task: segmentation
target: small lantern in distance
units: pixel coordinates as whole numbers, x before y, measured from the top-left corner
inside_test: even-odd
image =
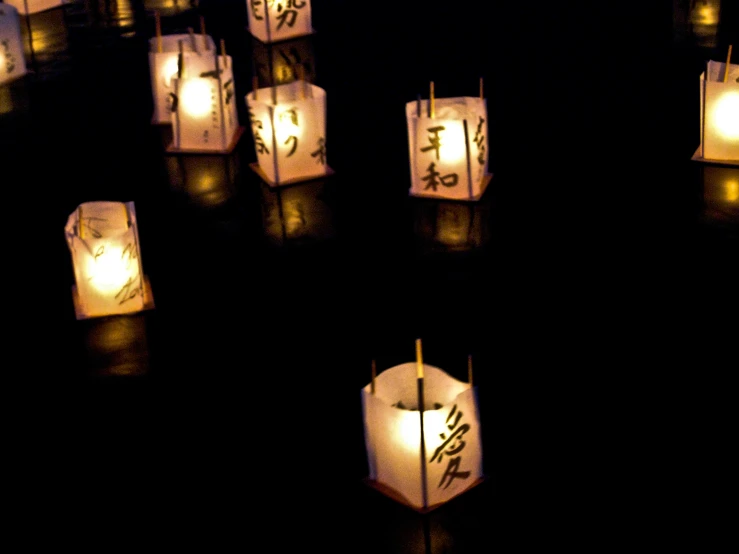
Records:
[[[418,99],[405,105],[408,129],[411,179],[410,195],[444,199],[474,201],[480,199],[492,177],[487,171],[488,161],[487,113],[480,80],[480,97],[434,98],[434,82],[432,81],[429,100]]]
[[[246,0],[247,5],[249,32],[256,38],[265,43],[270,43],[298,37],[313,33],[310,0]]]
[[[71,253],[76,285],[72,288],[77,319],[134,313],[153,308],[153,299],[150,286],[142,270],[138,231],[134,203],[101,201],[83,203],[69,216],[65,229],[65,235]]]
[[[22,77],[26,74],[26,69],[23,48],[19,14],[16,8],[8,4],[0,3],[0,86]]]
[[[739,165],[739,65],[730,63],[731,49],[730,45],[726,63],[709,61],[706,70],[700,77],[700,120],[701,142],[693,157],[696,161],[714,162],[732,165]]]
[[[246,98],[258,162],[249,165],[269,186],[281,186],[332,175],[334,171],[327,165],[326,154],[326,94],[324,90],[303,80],[298,80],[287,84],[253,90]]]
[[[368,384],[361,390],[365,438],[370,476],[366,483],[389,497],[420,512],[430,511],[482,482],[482,452],[475,390],[471,383],[463,383],[451,377],[439,368],[421,363],[420,356],[416,363],[405,363],[385,370]]]

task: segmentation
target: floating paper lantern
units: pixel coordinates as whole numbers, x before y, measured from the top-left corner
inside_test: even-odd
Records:
[[[271,186],[285,185],[329,175],[333,173],[326,160],[326,94],[324,90],[303,80],[299,80],[288,84],[253,90],[246,97],[258,161],[250,166],[266,182]]]
[[[739,65],[734,64],[709,61],[707,69],[700,77],[700,118],[701,144],[693,157],[700,161],[711,161],[739,165]]]
[[[174,91],[174,85],[173,80],[178,77],[180,49],[180,43],[183,49],[183,62],[185,67],[189,67],[191,58],[202,59],[211,71],[215,69],[215,60],[213,54],[217,49],[212,38],[207,35],[197,35],[183,34],[159,35],[149,40],[149,61],[154,109],[152,122],[158,124],[172,124],[172,95]]]
[[[172,146],[167,151],[202,153],[212,152],[231,153],[245,129],[239,125],[231,56],[216,55],[214,50],[210,56],[189,57],[185,65],[183,76],[172,80],[174,89],[172,110],[173,136]]]
[[[488,163],[488,143],[486,103],[483,97],[433,98],[433,82],[430,100],[417,100],[406,105],[410,157],[411,185],[410,194],[416,196],[461,200],[477,200],[482,196],[491,178],[487,171]]]
[[[137,312],[154,307],[150,288],[142,270],[138,231],[134,203],[100,201],[83,203],[69,216],[65,229],[66,239],[71,252],[76,284],[73,294],[77,319]]]
[[[436,367],[417,362],[402,364],[383,371],[361,391],[365,438],[370,476],[368,482],[377,489],[398,501],[420,511],[428,511],[461,494],[482,481],[482,452],[475,390],[471,384],[458,381]],[[423,398],[423,412],[419,411],[419,397]]]
[[[268,43],[285,40],[312,33],[311,8],[310,0],[246,0],[247,6],[249,30],[252,35],[264,43]]]
[[[258,80],[263,86],[281,85],[301,79],[314,83],[316,79],[315,66],[315,57],[313,52],[312,37],[306,36],[271,44],[265,44],[256,39],[252,39],[252,53],[253,61]]]
[[[18,10],[13,6],[6,4],[0,4],[0,86],[18,78],[26,74],[26,70]]]
[[[5,3],[12,5],[17,8],[18,12],[25,15],[28,14],[32,14],[59,7],[70,2],[67,0],[4,0]]]

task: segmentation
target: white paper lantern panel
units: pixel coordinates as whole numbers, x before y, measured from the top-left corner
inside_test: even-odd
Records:
[[[218,69],[207,70],[207,66],[199,67],[196,58],[189,58],[185,78],[173,80],[175,102],[172,115],[173,143],[167,151],[201,153],[214,152],[231,153],[244,130],[239,126],[231,56],[218,56]]]
[[[17,10],[12,5],[0,3],[0,86],[21,77],[26,74],[26,69],[20,24],[20,18]]]
[[[192,59],[194,64],[199,60],[207,65],[207,70],[215,70],[215,43],[209,35],[172,34],[150,39],[149,44],[149,63],[154,107],[152,123],[159,124],[171,124],[171,106],[172,96],[174,92],[172,80],[178,76],[179,44],[182,41],[183,48],[185,69],[190,66]],[[160,39],[162,47],[162,52],[158,52]]]
[[[76,284],[73,295],[78,319],[134,313],[153,308],[153,298],[142,269],[140,247],[134,203],[101,201],[83,203],[69,216],[65,229],[65,235],[71,253]]]
[[[4,0],[5,3],[12,5],[22,14],[32,14],[62,6],[62,5],[70,3],[69,0]]]
[[[333,174],[326,157],[326,94],[324,90],[305,81],[301,80],[271,88],[261,88],[248,94],[246,98],[258,162],[251,167],[271,186],[280,186],[313,179]]]
[[[365,439],[371,481],[394,498],[418,510],[429,510],[452,499],[480,482],[483,477],[480,426],[475,390],[472,386],[454,379],[439,368],[424,364],[424,430],[427,502],[424,507],[420,446],[421,428],[418,407],[416,363],[405,363],[386,370],[375,378],[375,395],[371,391],[371,384],[362,389],[362,399]]]
[[[411,176],[411,195],[426,197],[459,200],[476,200],[481,197],[491,178],[487,171],[488,161],[487,113],[485,99],[469,97],[435,99],[435,112],[433,118],[429,117],[429,100],[409,102],[406,106]]]
[[[249,30],[252,35],[264,43],[270,43],[289,39],[313,33],[310,0],[246,0]]]
[[[728,79],[724,83],[724,78],[726,74],[726,64],[710,60],[706,71],[700,75],[700,114],[701,144],[693,158],[703,161],[711,161],[739,165],[739,65],[729,63]]]

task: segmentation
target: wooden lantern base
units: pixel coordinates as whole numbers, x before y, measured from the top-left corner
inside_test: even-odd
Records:
[[[409,193],[412,196],[422,198],[426,198],[445,201],[462,202],[474,202],[480,200],[484,194],[494,174],[486,174],[483,178],[480,189],[480,193],[477,195],[472,197],[458,198],[448,198],[433,194],[429,194],[421,192],[413,192],[412,187]]]
[[[262,44],[269,46],[270,45],[297,39],[303,38],[309,36],[315,35],[316,33],[315,29],[311,28],[310,32],[303,33],[280,39],[267,42],[263,41],[251,32],[248,26],[246,26],[245,29],[251,36]]]
[[[147,276],[144,276],[144,306],[142,310],[120,314],[114,314],[88,315],[83,312],[76,285],[72,285],[72,294],[76,317],[77,320],[82,320],[100,317],[123,315],[132,315],[143,311],[155,309],[153,294],[150,282]]]
[[[326,172],[321,175],[317,175],[309,177],[284,180],[278,183],[269,179],[264,171],[260,168],[257,162],[249,164],[250,169],[255,173],[266,183],[272,188],[287,186],[300,183],[315,181],[329,177],[335,174],[334,170],[330,166],[326,165]]]
[[[428,513],[442,506],[452,500],[483,483],[488,478],[484,475],[472,483],[466,488],[455,495],[445,502],[432,505],[425,508],[420,508],[411,504],[403,495],[394,489],[377,481],[367,478],[362,481],[368,486],[374,489],[393,500],[419,513],[424,514]]]
[[[726,160],[710,159],[702,157],[701,153],[702,149],[702,146],[699,146],[695,153],[691,158],[691,160],[706,163],[710,163],[722,165],[735,166],[739,166],[739,160]]]
[[[239,126],[235,132],[230,143],[229,144],[226,149],[220,150],[195,149],[176,148],[172,142],[166,149],[166,152],[172,154],[203,154],[208,155],[231,154],[240,140],[246,129],[245,127]]]

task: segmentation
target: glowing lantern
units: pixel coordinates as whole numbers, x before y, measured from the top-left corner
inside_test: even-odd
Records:
[[[179,45],[182,44],[185,67],[189,67],[191,59],[204,59],[210,71],[215,70],[215,62],[213,54],[217,49],[212,38],[206,35],[174,34],[153,37],[149,42],[149,60],[154,108],[152,122],[158,124],[172,124],[172,95],[174,91],[173,80],[178,77],[179,63]]]
[[[326,161],[326,94],[324,90],[301,80],[287,84],[254,90],[246,96],[258,163],[251,164],[251,168],[266,182],[271,186],[285,185],[329,175],[333,173]]]
[[[26,69],[21,35],[20,20],[17,9],[7,4],[0,4],[0,86],[26,74]]]
[[[214,50],[211,55],[195,56],[187,59],[182,77],[172,79],[174,90],[173,95],[172,122],[173,142],[167,151],[174,152],[190,152],[199,153],[210,152],[231,153],[245,129],[239,126],[231,57],[225,55],[217,56]]]
[[[101,201],[83,203],[69,216],[65,229],[66,239],[71,252],[76,284],[73,294],[77,319],[138,312],[154,307],[150,288],[142,270],[136,215],[133,202],[126,203]]]
[[[700,117],[701,143],[693,158],[702,161],[713,161],[734,164],[739,164],[739,65],[709,61],[706,72],[702,73],[700,79],[700,92],[701,112]]]
[[[365,438],[370,476],[369,484],[398,501],[420,511],[430,510],[461,494],[482,480],[482,452],[475,390],[471,384],[460,382],[436,367],[417,362],[403,364],[387,369],[361,390]],[[419,398],[423,398],[422,421]]]
[[[247,6],[249,30],[252,35],[264,43],[269,43],[293,38],[312,33],[311,9],[310,0],[247,0]]]
[[[486,103],[481,92],[480,97],[434,98],[432,82],[431,98],[407,103],[406,108],[409,142],[411,181],[410,195],[459,200],[477,200],[482,196],[492,176],[487,173],[488,158],[487,118]]]
[[[71,0],[4,0],[6,4],[9,4],[17,8],[18,12],[25,15],[28,14],[32,14],[51,9],[67,4]]]

